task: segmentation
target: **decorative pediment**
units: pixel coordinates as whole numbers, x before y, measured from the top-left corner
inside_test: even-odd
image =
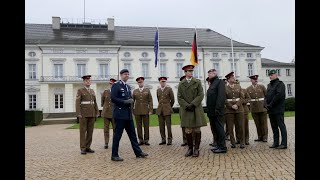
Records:
[[[40,91],[40,89],[33,86],[30,87],[26,88],[25,87],[25,92],[36,92]]]

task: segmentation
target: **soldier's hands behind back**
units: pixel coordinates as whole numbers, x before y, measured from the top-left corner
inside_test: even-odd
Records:
[[[193,104],[189,104],[187,105],[185,110],[190,112],[194,112],[194,110],[195,106]]]

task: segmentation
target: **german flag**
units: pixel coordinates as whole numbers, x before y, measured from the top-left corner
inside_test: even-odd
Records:
[[[197,40],[196,35],[196,31],[194,34],[194,37],[192,45],[191,58],[190,57],[191,64],[196,66],[198,63],[198,58],[197,45],[196,38]]]

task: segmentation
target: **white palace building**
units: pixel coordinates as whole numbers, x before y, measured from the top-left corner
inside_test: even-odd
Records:
[[[151,89],[155,109],[157,105],[156,90],[159,85],[158,76],[168,76],[167,84],[172,87],[176,97],[179,78],[185,74],[181,69],[184,65],[190,64],[191,46],[194,33],[194,28],[159,27],[159,63],[160,69],[155,69],[154,40],[156,27],[120,26],[115,26],[113,18],[108,18],[106,23],[76,23],[64,20],[59,17],[52,17],[52,24],[25,24],[25,109],[41,109],[44,114],[61,113],[75,113],[75,98],[77,90],[83,86],[81,76],[88,74],[92,75],[92,83],[91,88],[96,92],[98,107],[102,109],[100,101],[102,92],[108,87],[108,80],[112,78],[119,79],[119,71],[124,68],[129,69],[131,76],[128,83],[133,89],[138,87],[135,79],[140,76],[145,76],[145,86]],[[259,46],[233,41],[234,61],[237,78],[241,82],[241,86],[245,88],[251,84],[248,76],[257,74],[261,77],[259,81],[266,86],[270,81],[266,74],[269,69],[277,69],[280,74],[280,80],[284,81],[286,85],[287,97],[294,96],[295,82],[295,63],[282,63],[267,59],[261,58],[261,52],[264,48]],[[233,69],[233,62],[230,38],[209,29],[197,28],[198,54],[199,63],[193,75],[203,82],[204,92],[208,88],[205,81],[208,69],[216,68],[221,79]],[[179,106],[176,98],[175,106]]]

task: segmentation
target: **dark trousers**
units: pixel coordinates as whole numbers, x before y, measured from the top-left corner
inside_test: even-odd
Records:
[[[135,117],[137,129],[138,138],[140,143],[147,143],[149,140],[149,115],[135,115]],[[143,134],[142,129],[142,125],[143,123],[144,131],[144,137]]]
[[[186,128],[182,127],[182,133],[183,139],[183,143],[187,143],[186,135],[185,130],[185,129]]]
[[[222,116],[209,116],[210,125],[211,123],[213,128],[213,129],[215,133],[217,141],[216,140],[217,146],[221,149],[226,149],[226,143],[225,139],[226,137],[224,127],[224,117]]]
[[[113,138],[112,151],[112,157],[119,157],[118,151],[119,147],[119,143],[123,133],[124,128],[125,129],[127,133],[131,143],[132,148],[136,156],[142,153],[142,151],[139,146],[138,144],[137,137],[135,131],[133,120],[115,119],[116,126],[115,130],[115,134]]]
[[[216,131],[214,127],[214,122],[210,120],[210,127],[213,137],[213,144],[216,144],[217,142],[217,136]]]
[[[113,132],[113,136],[115,132],[115,124],[114,119],[110,118],[104,118],[104,134],[105,144],[108,145],[109,141],[109,135],[110,123],[112,124]]]
[[[260,112],[256,113],[252,113],[252,116],[253,118],[257,129],[258,139],[263,140],[267,140],[268,138],[268,129],[267,116],[267,112]]]
[[[279,145],[279,129],[280,127],[281,135],[281,145],[287,146],[287,132],[286,127],[284,121],[284,114],[269,114],[270,121],[273,133],[273,137],[274,141],[273,144],[278,145]]]
[[[165,128],[165,124],[167,126],[168,138],[168,142],[171,143],[172,143],[172,139],[171,122],[171,115],[166,116],[160,115],[158,117],[159,123],[159,127],[161,138],[162,139],[161,142],[166,142]]]
[[[84,118],[79,118],[80,128],[79,127],[80,133],[80,149],[82,150],[89,149],[91,145],[92,141],[92,137],[94,126],[95,118],[93,117],[82,117]]]

